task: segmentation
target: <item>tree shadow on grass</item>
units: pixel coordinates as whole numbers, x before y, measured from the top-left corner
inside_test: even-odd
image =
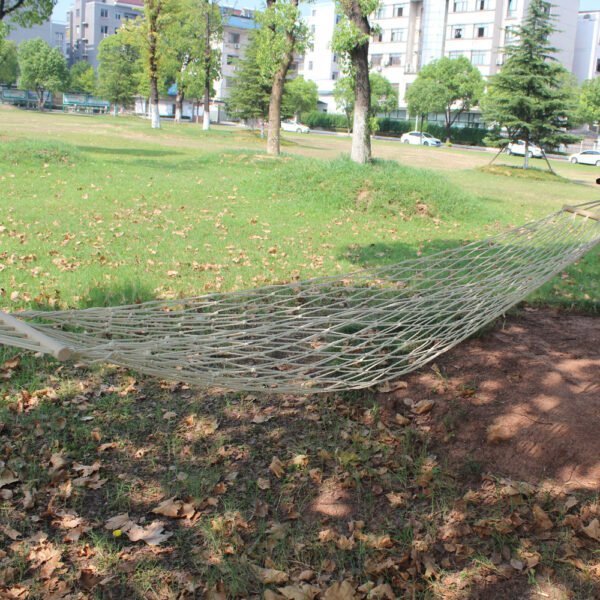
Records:
[[[94,146],[77,146],[80,150],[94,154],[103,154],[112,156],[116,155],[138,157],[163,157],[181,155],[181,152],[174,150],[161,150],[153,149],[106,147]]]

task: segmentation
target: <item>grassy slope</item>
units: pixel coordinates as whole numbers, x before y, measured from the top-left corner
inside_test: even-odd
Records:
[[[508,226],[538,217],[565,203],[589,199],[590,189],[565,181],[531,181],[470,170],[421,171],[384,161],[362,169],[343,159],[322,160],[290,156],[277,162],[256,153],[261,143],[252,133],[224,128],[208,135],[191,126],[177,128],[171,124],[154,133],[140,120],[27,114],[3,111],[0,159],[0,193],[6,202],[0,207],[0,220],[7,229],[2,235],[3,279],[11,283],[3,304],[12,309],[28,305],[32,299],[72,306],[227,290],[328,273],[345,272],[360,266],[393,261],[487,236]],[[598,297],[598,261],[593,256],[571,271],[572,278],[558,280],[536,296],[541,300],[570,304]],[[317,157],[319,148],[333,149],[328,138],[290,136],[287,149]],[[421,149],[429,152],[432,168],[459,160],[464,163],[467,157],[445,150]],[[406,148],[388,143],[375,151],[388,157],[393,150],[401,161]],[[346,140],[333,140],[342,150]],[[37,142],[26,141],[35,134]]]

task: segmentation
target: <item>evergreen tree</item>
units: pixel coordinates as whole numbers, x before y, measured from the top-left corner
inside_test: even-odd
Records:
[[[264,128],[264,122],[269,112],[269,106],[271,91],[271,79],[265,75],[258,61],[259,46],[258,39],[254,35],[246,49],[244,58],[238,61],[236,75],[233,80],[232,90],[227,102],[227,110],[230,115],[245,120],[253,122],[258,120],[261,125],[261,135]]]
[[[578,139],[565,132],[575,112],[575,99],[572,87],[568,83],[568,74],[552,55],[556,52],[548,40],[555,30],[552,23],[551,3],[545,0],[532,0],[526,18],[518,30],[518,43],[505,48],[506,61],[501,71],[493,77],[483,106],[485,122],[507,130],[510,141],[523,140],[526,145],[524,161],[524,169],[529,167],[528,145],[532,143],[552,147]]]

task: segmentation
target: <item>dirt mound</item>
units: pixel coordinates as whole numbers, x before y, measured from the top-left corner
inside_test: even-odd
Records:
[[[539,483],[543,482],[567,490],[583,489],[600,491],[600,319],[588,316],[566,315],[548,310],[525,309],[519,316],[511,317],[480,338],[471,339],[440,359],[433,366],[409,377],[407,388],[396,393],[396,401],[431,399],[437,400],[431,424],[432,432],[440,442],[439,456],[448,458],[457,469],[477,476],[483,472]]]

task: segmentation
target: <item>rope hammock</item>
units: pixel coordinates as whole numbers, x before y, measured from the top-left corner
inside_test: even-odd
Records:
[[[361,270],[344,277],[328,277],[237,292],[208,295],[174,301],[154,301],[135,305],[50,312],[30,311],[11,316],[0,312],[0,343],[52,355],[61,360],[72,358],[90,363],[109,362],[162,378],[203,385],[217,385],[236,390],[306,393],[365,388],[396,378],[429,362],[502,314],[600,242],[600,200],[562,209],[547,217],[478,242],[390,266]]]

